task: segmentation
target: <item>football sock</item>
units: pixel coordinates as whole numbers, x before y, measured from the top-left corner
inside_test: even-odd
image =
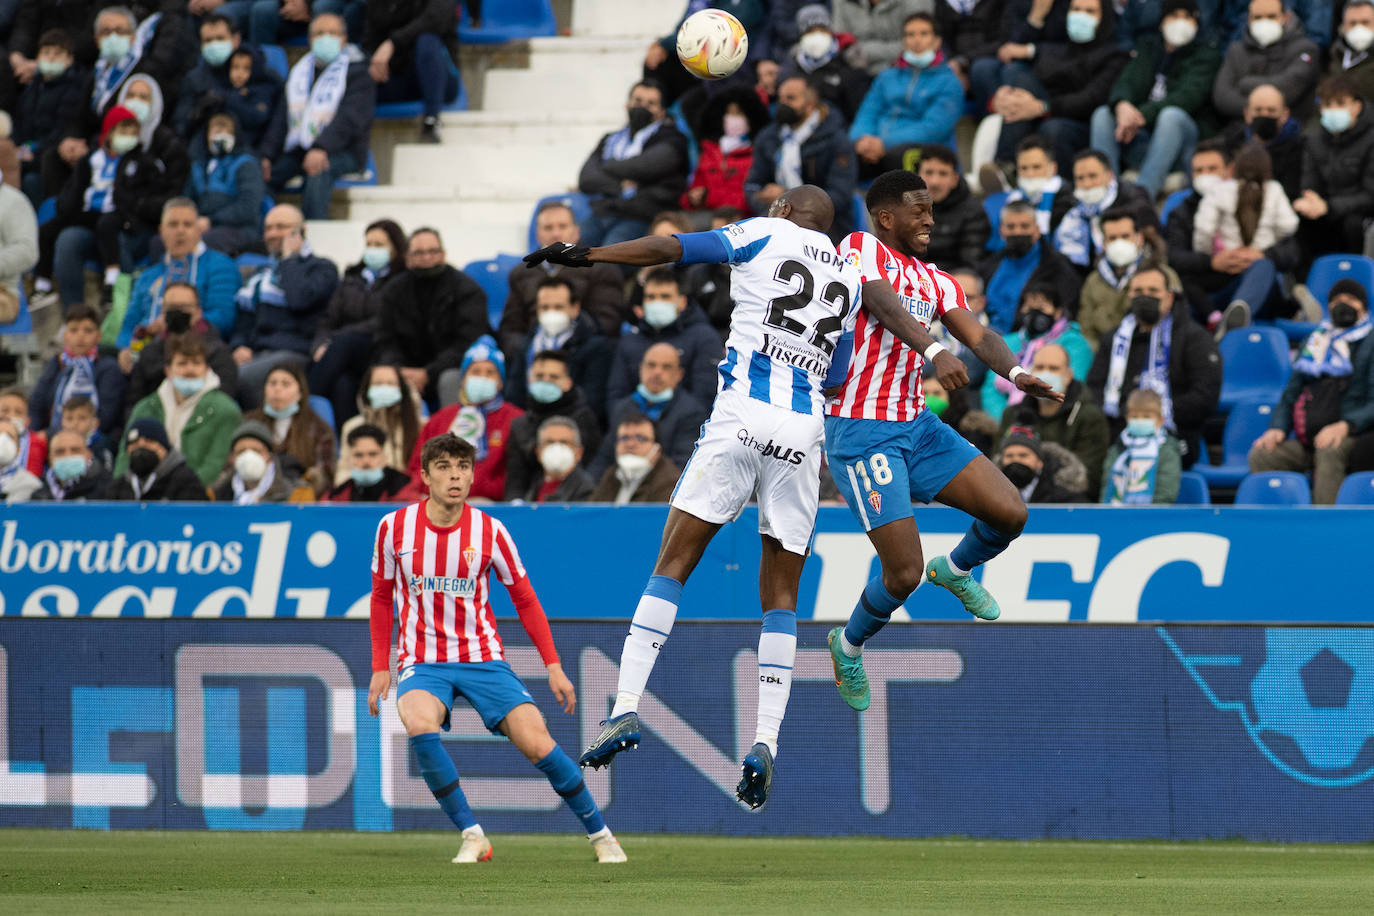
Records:
[[[796,612],[790,609],[773,609],[764,614],[758,649],[759,683],[756,741],[767,745],[771,753],[776,757],[778,737],[790,692],[796,648]]]
[[[421,774],[441,807],[459,829],[464,830],[476,826],[477,821],[460,786],[459,774],[453,761],[443,746],[438,733],[428,733],[409,737],[409,742],[419,764]]]
[[[553,788],[566,802],[583,823],[587,834],[594,834],[604,829],[605,825],[601,813],[584,782],[579,768],[561,748],[556,745],[552,751],[535,764],[545,774]]]
[[[980,520],[975,520],[957,546],[948,554],[948,560],[953,571],[957,574],[966,574],[979,565],[984,564],[1004,551],[1015,538],[1000,531]]]
[[[634,614],[623,648],[619,671],[617,696],[612,713],[612,717],[635,711],[662,646],[666,643],[675,618],[682,591],[683,584],[667,576],[653,575],[649,579]]]
[[[902,605],[904,599],[893,596],[886,590],[879,575],[867,583],[842,634],[842,649],[851,657],[859,655],[863,644],[889,622],[891,614]]]

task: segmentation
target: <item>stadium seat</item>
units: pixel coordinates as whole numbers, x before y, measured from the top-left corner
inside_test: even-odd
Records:
[[[1322,306],[1325,316],[1330,289],[1336,281],[1346,278],[1357,280],[1368,292],[1374,293],[1374,260],[1357,254],[1331,254],[1319,257],[1314,262],[1307,276],[1306,285],[1312,294]]]
[[[1235,495],[1235,504],[1251,506],[1311,506],[1310,487],[1305,475],[1291,471],[1272,471],[1247,475],[1240,483]]]
[[[331,429],[337,431],[335,424],[335,415],[331,402],[326,398],[320,395],[311,395],[309,398],[310,407],[328,424]]]
[[[1161,209],[1160,216],[1160,221],[1161,225],[1166,225],[1170,214],[1172,210],[1185,200],[1188,195],[1192,193],[1192,188],[1188,187],[1175,191],[1168,195]]]
[[[1348,505],[1369,506],[1374,505],[1374,470],[1350,474],[1343,482],[1335,501],[1335,505]]]
[[[289,71],[289,62],[285,49],[278,45],[269,45],[265,44],[260,46],[267,65],[275,72],[285,80]]]
[[[1200,474],[1193,471],[1183,471],[1180,476],[1179,489],[1175,505],[1209,506],[1211,502],[1206,479]]]
[[[423,113],[423,102],[419,100],[385,103],[379,103],[375,110],[375,118],[381,120],[403,120],[421,117]],[[443,107],[442,111],[466,111],[469,107],[469,100],[465,85],[459,72],[458,91],[454,100]]]
[[[1219,345],[1223,370],[1223,381],[1219,404],[1222,411],[1228,411],[1241,400],[1266,400],[1271,403],[1277,402],[1291,374],[1291,364],[1287,337],[1281,330],[1272,327],[1254,326],[1239,329],[1225,335]]]
[[[460,42],[474,44],[497,44],[518,40],[556,35],[556,22],[550,0],[500,0],[483,4],[481,26],[474,29],[465,19],[460,22],[458,30]]]
[[[853,223],[855,231],[869,231],[870,227],[866,203],[864,194],[856,191],[853,197]]]
[[[56,214],[56,197],[50,197],[43,200],[40,204],[36,212],[36,217],[37,225],[41,226],[53,219]]]
[[[1243,401],[1234,406],[1227,417],[1223,438],[1223,457],[1219,467],[1202,463],[1207,458],[1205,450],[1192,470],[1202,476],[1211,488],[1236,486],[1249,472],[1248,453],[1254,441],[1269,427],[1273,408],[1272,401]]]
[[[509,290],[507,280],[508,273],[522,262],[519,255],[499,254],[495,258],[473,261],[464,266],[463,272],[473,278],[483,289],[487,296],[489,320],[493,328],[498,326]]]
[[[543,197],[539,200],[532,211],[528,231],[528,247],[531,252],[538,247],[536,239],[536,218],[540,208],[547,203],[557,202],[569,207],[573,214],[574,219],[579,225],[592,215],[588,196],[577,191]]]
[[[990,235],[985,249],[990,252],[1000,251],[1004,246],[999,231],[1001,209],[1005,203],[1010,192],[1001,191],[989,195],[983,200],[982,205],[988,217],[990,225]]]

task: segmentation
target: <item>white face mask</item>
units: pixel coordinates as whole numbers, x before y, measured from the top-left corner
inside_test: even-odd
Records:
[[[1364,25],[1354,25],[1343,34],[1344,42],[1353,50],[1357,52],[1365,52],[1374,42],[1374,30]]]
[[[562,477],[572,470],[576,462],[575,454],[572,448],[562,443],[551,443],[543,448],[539,456],[541,464],[547,474],[557,477]]]
[[[234,463],[234,470],[242,480],[248,483],[256,483],[261,480],[266,472],[267,462],[258,452],[251,450],[245,450],[239,454]]]
[[[616,462],[619,469],[627,478],[633,479],[639,477],[648,472],[652,463],[649,457],[626,453],[616,456]]]
[[[1080,202],[1086,205],[1093,206],[1102,203],[1106,196],[1107,190],[1107,186],[1100,186],[1096,187],[1083,189],[1075,188],[1074,193],[1075,198]]]
[[[7,432],[0,435],[0,467],[8,466],[17,458],[19,450],[17,441]]]
[[[1050,181],[1050,177],[1025,177],[1018,180],[1018,189],[1029,198],[1034,199],[1038,199]]]
[[[645,318],[645,322],[655,329],[663,328],[673,323],[678,318],[678,309],[674,302],[659,299],[645,302],[643,307]]]
[[[1115,267],[1120,268],[1134,263],[1139,256],[1139,249],[1134,241],[1127,239],[1117,239],[1106,243],[1104,253],[1109,263]]]
[[[542,330],[550,336],[557,337],[567,330],[571,325],[572,320],[568,313],[558,310],[551,309],[538,312],[538,322]]]
[[[814,59],[824,57],[831,49],[834,39],[830,33],[821,31],[813,31],[802,36],[799,42],[799,47],[802,53],[808,57]]]
[[[1180,48],[1189,44],[1195,39],[1197,32],[1197,26],[1191,19],[1175,18],[1162,24],[1161,29],[1163,36],[1167,43],[1176,48]]]
[[[1206,174],[1202,175],[1196,175],[1193,180],[1193,185],[1194,189],[1200,196],[1204,196],[1209,193],[1221,184],[1224,180],[1223,176],[1216,174]]]
[[[1268,47],[1279,41],[1285,28],[1277,20],[1263,19],[1249,23],[1249,32],[1256,42],[1262,47]]]
[[[8,421],[14,425],[18,433],[22,436],[27,429],[27,418],[16,417]]]

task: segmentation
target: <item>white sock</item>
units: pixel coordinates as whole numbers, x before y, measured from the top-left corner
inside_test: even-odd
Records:
[[[120,271],[119,267],[107,267],[104,274],[104,285],[112,287],[118,278]]]
[[[635,611],[624,645],[620,662],[617,697],[612,712],[612,718],[637,710],[638,704],[660,651],[666,642],[676,616],[677,603],[649,594],[643,594]]]
[[[946,559],[949,569],[957,576],[968,576],[971,571],[958,567],[950,557],[946,554]]]
[[[845,636],[843,629],[841,629],[840,638],[841,646],[843,654],[850,658],[859,657],[863,652],[862,646],[855,646],[850,643]]]
[[[758,654],[759,671],[760,675],[757,718],[756,742],[764,743],[776,759],[778,736],[790,693],[796,649],[796,636],[790,633],[765,631],[760,635]]]
[[[485,835],[480,824],[476,824],[460,832],[463,837],[481,837]]]

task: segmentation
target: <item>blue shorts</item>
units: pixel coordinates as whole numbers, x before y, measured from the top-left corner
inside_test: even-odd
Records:
[[[505,660],[484,662],[434,663],[419,663],[402,670],[398,679],[397,700],[406,692],[418,689],[429,693],[445,704],[446,712],[442,727],[447,732],[450,727],[449,710],[460,695],[477,711],[486,727],[494,733],[499,734],[499,725],[514,708],[525,703],[533,703],[533,698]]]
[[[912,423],[826,416],[825,422],[827,455],[832,476],[849,507],[867,531],[913,515],[911,501],[928,503],[981,452],[950,426],[928,411],[922,411]]]

